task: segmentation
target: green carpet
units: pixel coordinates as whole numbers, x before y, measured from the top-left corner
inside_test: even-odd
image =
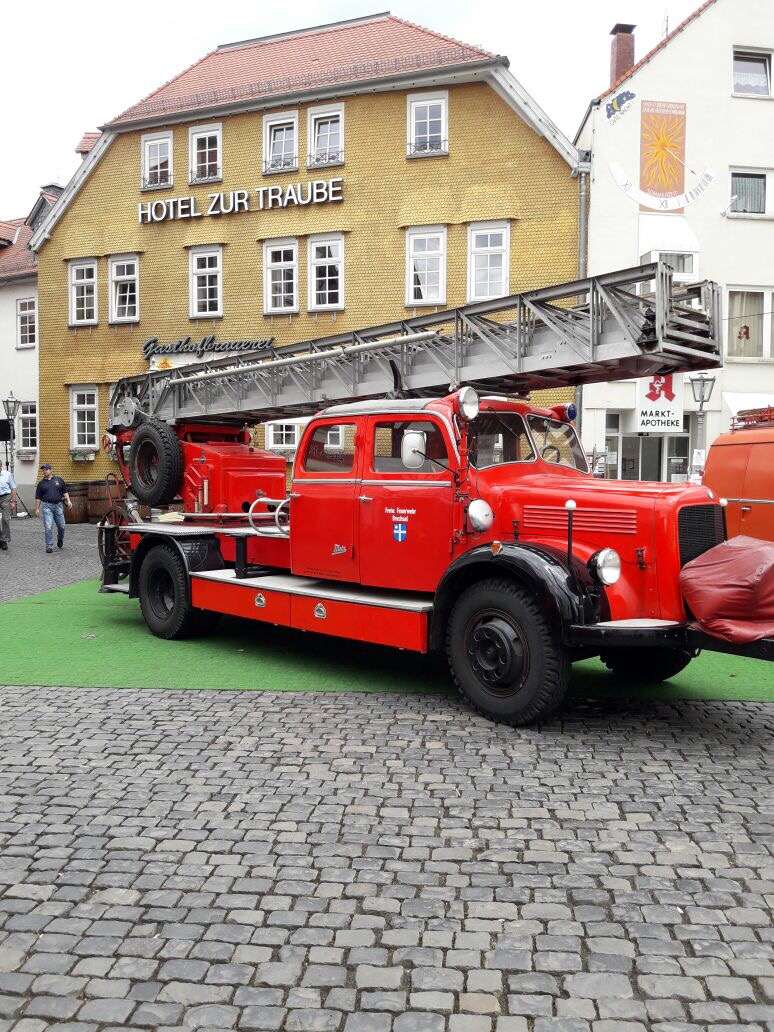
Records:
[[[0,607],[0,634],[8,647],[4,650],[2,682],[12,685],[194,689],[236,689],[282,691],[450,692],[448,673],[442,660],[386,648],[271,627],[227,617],[212,637],[181,642],[157,640],[145,627],[137,601],[118,594],[98,595],[98,581],[91,580],[11,602]],[[615,678],[595,659],[574,665],[571,691],[581,695],[615,695],[633,698],[774,701],[774,665],[714,653],[704,653],[668,684],[638,687]]]

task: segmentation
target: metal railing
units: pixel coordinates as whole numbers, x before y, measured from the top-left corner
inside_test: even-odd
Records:
[[[448,155],[449,152],[447,139],[438,140],[414,141],[408,144],[407,153],[409,157],[439,156]]]
[[[307,159],[307,166],[310,168],[316,168],[329,166],[343,164],[344,160],[344,151],[341,149],[337,150],[330,150],[313,154],[308,154]]]
[[[263,173],[266,174],[277,172],[290,171],[298,171],[298,154],[293,154],[287,156],[270,158],[263,161]]]
[[[190,170],[189,175],[189,185],[194,185],[216,181],[218,181],[222,178],[221,167],[217,165],[208,164],[207,166],[201,166],[195,169]]]
[[[147,190],[169,188],[173,186],[173,176],[169,173],[164,174],[158,173],[152,173],[148,175],[141,177],[141,190]]]

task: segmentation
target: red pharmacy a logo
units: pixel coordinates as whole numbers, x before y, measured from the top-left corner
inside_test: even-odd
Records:
[[[649,389],[645,396],[653,402],[657,401],[663,398],[670,402],[674,400],[675,396],[672,383],[672,378],[673,374],[665,375],[654,375],[649,384]]]

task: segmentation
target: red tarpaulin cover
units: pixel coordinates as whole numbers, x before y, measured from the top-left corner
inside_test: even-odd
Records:
[[[718,545],[686,564],[680,575],[680,585],[684,598],[703,631],[715,637],[734,643],[745,643],[774,636],[774,542],[743,536],[738,536]]]

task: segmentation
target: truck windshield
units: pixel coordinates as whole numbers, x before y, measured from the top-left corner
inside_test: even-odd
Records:
[[[528,414],[527,421],[537,451],[546,462],[567,466],[588,473],[588,466],[585,454],[572,425],[558,420],[535,414]]]
[[[536,456],[526,428],[522,416],[516,413],[486,411],[480,413],[471,425],[471,436],[469,448],[470,462],[479,469],[505,463],[534,460]]]

